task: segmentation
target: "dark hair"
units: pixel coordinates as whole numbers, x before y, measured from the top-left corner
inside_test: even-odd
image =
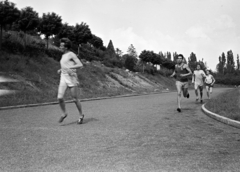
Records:
[[[67,38],[62,38],[60,41],[60,43],[64,43],[64,46],[69,49],[70,49],[72,45],[71,41]]]
[[[178,54],[177,57],[177,58],[182,57],[180,58],[184,59],[184,56],[182,54]]]

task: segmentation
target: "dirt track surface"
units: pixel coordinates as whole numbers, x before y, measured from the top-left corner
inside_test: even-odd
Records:
[[[60,114],[60,110],[58,105],[45,106],[21,109],[5,110],[0,111],[0,171],[7,172],[24,171],[22,172],[32,171],[36,172],[41,171],[51,172],[72,171],[82,171],[86,172],[99,171],[118,171],[135,172],[146,171],[146,172],[155,171],[239,171],[240,166],[239,162],[240,156],[240,130],[226,125],[212,119],[205,115],[201,110],[201,104],[195,102],[195,96],[191,90],[191,97],[182,101],[183,112],[179,114],[176,110],[176,92],[152,95],[91,101],[82,103],[85,115],[85,120],[83,125],[76,125],[77,117],[77,111],[74,104],[67,104],[69,115],[62,124],[57,124]],[[215,89],[214,95],[218,94],[227,89]]]

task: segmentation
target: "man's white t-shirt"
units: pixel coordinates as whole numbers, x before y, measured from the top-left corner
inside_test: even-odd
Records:
[[[78,57],[72,52],[68,52],[68,53],[62,55],[62,57],[60,61],[61,69],[67,68],[68,69],[74,65],[76,63],[71,59],[76,58]],[[72,72],[76,73],[76,69],[72,69],[71,68]],[[62,74],[69,74],[67,73],[63,70],[62,69]]]
[[[203,84],[203,78],[206,77],[206,76],[203,70],[196,70],[194,71],[195,81],[194,80],[195,84],[202,86]]]

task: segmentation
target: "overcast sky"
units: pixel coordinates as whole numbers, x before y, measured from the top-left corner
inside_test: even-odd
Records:
[[[42,13],[54,12],[61,16],[64,24],[66,22],[71,25],[78,23],[84,22],[88,24],[93,34],[99,36],[103,41],[106,47],[111,39],[115,48],[120,48],[125,54],[131,43],[136,49],[138,55],[144,50],[150,50],[156,53],[163,52],[173,52],[182,53],[185,57],[189,57],[190,53],[194,52],[198,59],[204,59],[207,63],[208,67],[215,71],[218,62],[218,58],[222,53],[233,50],[235,61],[237,54],[240,54],[240,20],[238,19],[240,15],[240,0],[10,0],[10,2],[14,2],[19,9],[30,6],[42,16]]]

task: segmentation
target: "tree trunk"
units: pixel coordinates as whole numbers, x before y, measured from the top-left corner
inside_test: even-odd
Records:
[[[47,35],[46,39],[47,41],[47,51],[48,49],[49,44],[48,41],[49,39]]]

